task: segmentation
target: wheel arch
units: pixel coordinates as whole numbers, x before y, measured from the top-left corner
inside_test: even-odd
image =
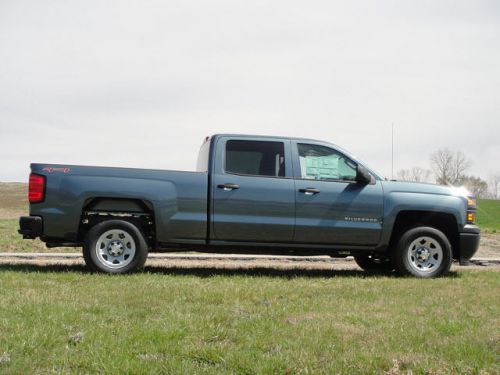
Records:
[[[100,197],[93,197],[85,200],[82,209],[83,212],[88,211],[122,212],[153,213],[154,209],[152,202],[143,199],[131,198]]]
[[[82,242],[89,230],[96,224],[107,220],[118,219],[130,222],[136,226],[142,231],[149,246],[154,247],[156,242],[155,229],[155,215],[153,202],[147,200],[134,198],[96,197],[92,197],[85,200],[82,208],[80,224],[78,232],[78,238]]]
[[[394,222],[389,244],[390,248],[393,248],[403,233],[404,233],[410,229],[421,226],[428,226],[440,230],[448,239],[452,248],[452,255],[454,259],[459,259],[459,242],[458,225],[456,217],[453,214],[449,213],[430,211],[404,210],[398,213]]]

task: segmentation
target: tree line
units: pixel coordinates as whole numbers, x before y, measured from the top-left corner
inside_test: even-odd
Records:
[[[441,185],[458,186],[464,186],[478,198],[487,198],[498,199],[500,186],[500,172],[490,174],[488,181],[486,181],[477,176],[468,175],[467,171],[472,164],[469,158],[461,151],[453,151],[448,148],[441,148],[432,153],[430,157],[430,169],[424,168],[417,166],[407,169],[401,169],[397,174],[398,180],[420,182],[434,182]]]

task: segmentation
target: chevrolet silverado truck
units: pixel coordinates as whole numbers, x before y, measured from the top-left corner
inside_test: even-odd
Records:
[[[206,138],[200,149],[196,172],[43,164],[31,164],[29,188],[30,215],[20,218],[20,234],[26,239],[40,238],[49,247],[83,247],[84,260],[91,270],[110,273],[124,273],[139,270],[144,266],[149,251],[188,251],[257,254],[353,256],[358,265],[366,271],[384,271],[425,278],[440,276],[448,272],[454,259],[465,265],[478,248],[480,235],[476,224],[476,200],[464,189],[429,184],[388,181],[346,151],[330,143],[307,139],[280,137],[219,134]]]

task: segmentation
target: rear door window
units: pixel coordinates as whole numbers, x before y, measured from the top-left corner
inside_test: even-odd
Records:
[[[225,165],[225,171],[229,173],[248,175],[275,177],[285,177],[285,165],[284,142],[262,141],[238,140],[230,140],[226,142]]]

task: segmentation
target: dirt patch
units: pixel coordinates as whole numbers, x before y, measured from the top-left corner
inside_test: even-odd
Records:
[[[351,258],[341,259],[321,259],[307,260],[264,258],[248,259],[250,258],[238,259],[231,258],[227,259],[218,258],[210,259],[206,257],[199,259],[189,259],[185,257],[171,258],[149,258],[146,264],[146,271],[152,271],[187,270],[194,271],[198,270],[207,273],[223,271],[242,271],[259,272],[272,274],[284,271],[307,275],[312,272],[321,272],[326,275],[325,271],[337,272],[350,271],[358,272],[362,271]],[[63,266],[72,267],[86,265],[81,257],[61,258],[35,256],[31,257],[0,257],[0,265],[19,265],[48,266]],[[500,262],[486,262],[484,263],[476,263],[466,267],[460,266],[456,263],[452,266],[452,271],[483,270],[489,270],[500,271]]]
[[[0,219],[19,219],[20,216],[24,216],[28,215],[28,211],[26,210],[22,210],[14,208],[8,208],[0,207]]]
[[[481,236],[480,247],[478,251],[475,255],[476,258],[500,258],[500,233],[482,233]]]

